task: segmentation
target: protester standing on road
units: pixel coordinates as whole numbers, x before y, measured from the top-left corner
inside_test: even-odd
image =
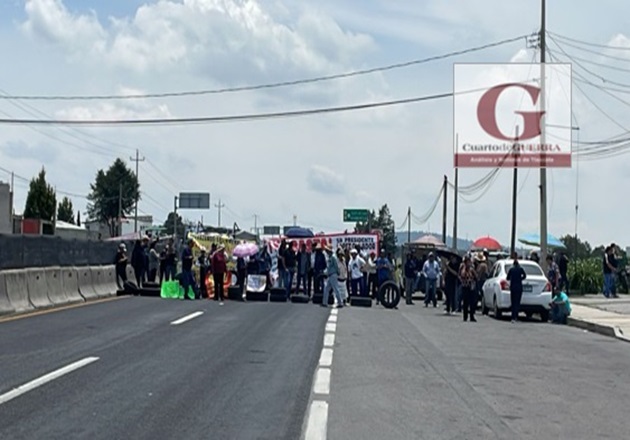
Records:
[[[615,282],[615,278],[617,271],[617,261],[614,254],[614,250],[613,246],[609,246],[605,248],[605,253],[603,259],[604,288],[604,297],[609,298],[617,297],[616,293]]]
[[[477,274],[476,291],[477,298],[480,298],[483,294],[483,286],[488,277],[489,270],[486,257],[483,253],[478,253],[477,258],[477,266],[476,270]]]
[[[160,257],[156,250],[156,246],[157,242],[156,241],[152,241],[149,246],[149,271],[148,282],[155,283],[156,278],[158,270],[160,263]]]
[[[297,271],[296,292],[299,292],[301,285],[303,288],[304,293],[310,296],[310,286],[308,286],[308,276],[311,269],[311,256],[307,252],[306,243],[301,243],[300,250],[297,255]]]
[[[366,262],[365,269],[366,279],[366,288],[368,293],[372,298],[377,299],[378,281],[376,265],[376,256],[375,252],[371,252]]]
[[[405,296],[407,305],[413,305],[412,297],[415,289],[415,284],[418,272],[418,262],[415,256],[410,252],[407,256],[404,269],[405,275]]]
[[[214,301],[219,301],[220,305],[223,305],[224,295],[224,278],[227,271],[227,264],[224,245],[220,245],[212,255],[212,260],[213,278],[215,295],[214,296]]]
[[[204,299],[209,297],[206,284],[209,268],[209,264],[206,249],[202,246],[198,259],[197,263],[199,267],[200,278],[199,281],[199,287],[200,297]]]
[[[181,283],[184,290],[184,299],[187,300],[189,299],[188,293],[191,288],[193,289],[193,293],[195,293],[195,283],[194,276],[192,271],[193,263],[193,254],[192,250],[194,246],[194,240],[189,240],[189,241],[182,251],[182,268]]]
[[[511,309],[511,323],[517,323],[523,291],[523,280],[525,280],[527,276],[524,270],[520,264],[516,252],[513,255],[513,266],[508,270],[507,279],[510,287]]]
[[[126,245],[124,243],[120,243],[118,249],[116,256],[115,262],[115,266],[117,278],[117,284],[120,289],[124,289],[124,285],[127,281],[126,269],[128,262]]]
[[[323,290],[325,282],[325,272],[327,268],[326,256],[324,254],[323,248],[323,244],[319,246],[316,244],[314,244],[315,248],[315,252],[313,269],[314,285],[314,292],[320,294],[318,293],[323,293]]]
[[[241,257],[237,257],[236,265],[237,273],[237,284],[239,287],[241,295],[245,290],[245,282],[247,278],[247,264],[244,257],[240,256]]]
[[[136,281],[138,288],[142,287],[144,262],[144,249],[141,240],[136,240],[132,252],[131,265],[133,268]]]
[[[562,251],[559,257],[558,261],[558,265],[560,276],[559,289],[566,291],[569,291],[568,268],[569,259],[565,251]]]
[[[166,252],[165,269],[166,267],[165,274],[166,281],[175,280],[177,260],[176,251],[174,241],[171,237],[168,243]]]
[[[547,263],[547,278],[552,287],[552,292],[556,293],[559,289],[560,285],[560,271],[558,266],[551,255],[548,255],[546,259]]]
[[[343,308],[343,301],[339,287],[338,277],[339,275],[339,262],[333,251],[328,245],[324,245],[324,247],[328,257],[326,272],[327,280],[326,285],[324,288],[323,301],[321,305],[323,307],[328,307],[329,295],[331,289],[335,296],[337,308]]]
[[[476,322],[475,314],[477,303],[476,284],[477,278],[476,280],[477,274],[472,263],[472,259],[469,255],[465,255],[459,276],[462,288],[463,306],[463,320],[465,323],[470,315],[470,322]]]
[[[266,287],[267,289],[271,288],[272,284],[271,282],[270,273],[272,265],[271,256],[268,250],[268,244],[264,242],[262,247],[257,258],[259,265],[259,273],[265,276],[266,282]]]
[[[341,298],[344,305],[348,303],[348,299],[349,295],[347,287],[348,273],[349,275],[348,265],[346,264],[346,260],[344,251],[340,247],[337,251],[337,257],[339,262],[338,269],[339,267],[338,284]]]
[[[358,255],[357,249],[352,249],[350,252],[350,260],[347,268],[351,278],[351,291],[353,296],[361,295],[364,296],[365,294],[365,288],[363,284],[363,269],[366,263],[361,256]]]
[[[450,315],[457,310],[456,299],[456,292],[459,275],[460,264],[456,255],[452,255],[446,266],[445,281],[446,310],[446,314]]]
[[[285,282],[286,274],[285,255],[287,248],[287,244],[285,239],[282,239],[279,247],[277,253],[277,265],[279,278],[278,281],[278,287],[280,288],[285,287],[286,289]]]
[[[435,259],[435,255],[431,252],[428,259],[424,264],[422,271],[425,277],[426,286],[425,291],[425,307],[428,307],[429,303],[432,302],[434,307],[437,307],[437,296],[436,298],[437,282],[441,275],[441,269],[439,263]]]
[[[294,276],[295,276],[297,267],[297,255],[294,246],[294,242],[288,242],[284,255],[285,273],[285,283],[286,293],[287,299],[290,298]]]

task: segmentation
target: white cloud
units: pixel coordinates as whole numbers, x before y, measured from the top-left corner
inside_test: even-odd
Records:
[[[62,0],[26,0],[25,9],[28,18],[22,25],[23,30],[29,34],[35,36],[53,44],[61,45],[72,54],[79,52],[90,52],[101,53],[105,46],[106,32],[101,26],[94,12],[86,15],[72,15],[65,6]]]
[[[307,181],[309,188],[313,191],[328,195],[339,195],[345,193],[345,178],[340,174],[324,166],[318,165],[314,165],[310,167],[307,177]]]

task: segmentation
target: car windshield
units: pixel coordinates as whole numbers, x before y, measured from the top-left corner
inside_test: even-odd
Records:
[[[524,270],[527,276],[544,276],[544,275],[541,268],[537,265],[531,264],[521,264],[521,266]],[[513,266],[513,264],[506,264],[505,267],[505,273],[507,273]]]

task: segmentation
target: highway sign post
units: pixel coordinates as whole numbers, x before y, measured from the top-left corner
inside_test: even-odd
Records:
[[[343,222],[367,222],[369,218],[369,210],[365,209],[343,209]]]

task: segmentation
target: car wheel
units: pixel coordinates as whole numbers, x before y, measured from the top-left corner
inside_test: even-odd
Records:
[[[529,320],[530,319],[533,317],[533,313],[531,312],[526,312],[526,316]]]
[[[546,310],[540,313],[541,321],[546,323],[547,322],[549,321],[550,314],[548,310]]]
[[[481,302],[481,309],[482,315],[486,316],[489,314],[489,310],[486,304],[484,295],[483,297],[482,295]]]
[[[493,307],[494,315],[495,319],[501,319],[502,315],[502,311],[499,308],[497,302],[496,297],[494,297],[493,302]]]

